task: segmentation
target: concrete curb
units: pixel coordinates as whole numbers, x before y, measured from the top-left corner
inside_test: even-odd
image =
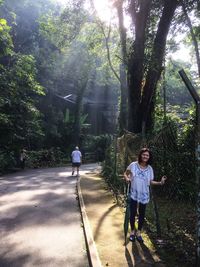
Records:
[[[80,207],[83,224],[84,234],[85,234],[86,244],[88,252],[89,259],[90,265],[92,267],[102,267],[101,261],[100,261],[98,253],[96,247],[93,237],[92,230],[91,230],[89,222],[86,211],[83,198],[82,195],[80,184],[81,177],[79,177],[77,181],[77,190]]]

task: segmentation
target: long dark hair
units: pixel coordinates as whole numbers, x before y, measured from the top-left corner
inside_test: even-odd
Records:
[[[142,155],[144,152],[148,152],[149,154],[149,161],[148,159],[147,164],[152,164],[152,155],[151,151],[147,148],[142,148],[139,153],[138,156],[138,163],[140,164],[142,161]]]

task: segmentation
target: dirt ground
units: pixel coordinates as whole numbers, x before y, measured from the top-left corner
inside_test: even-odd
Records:
[[[153,266],[164,267],[165,265],[156,253],[154,246],[146,233],[143,234],[144,240],[144,244],[139,244],[137,241],[133,243],[129,241],[126,247],[124,243],[123,222],[124,218],[124,209],[119,207],[116,203],[114,198],[101,177],[97,173],[91,172],[85,174],[81,179],[81,184],[80,182],[83,197],[88,217],[90,222],[94,240],[96,244],[102,266],[121,267],[129,267],[136,266],[140,267],[147,266]]]

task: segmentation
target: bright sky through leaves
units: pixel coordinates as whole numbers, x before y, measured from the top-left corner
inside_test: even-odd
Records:
[[[111,19],[112,20],[116,20],[116,16],[114,19],[115,14],[114,9],[111,5],[111,2],[108,0],[92,0],[94,4],[96,11],[100,19],[104,21],[109,23]],[[191,59],[189,52],[189,51],[182,43],[179,50],[172,54],[170,53],[169,57],[176,59],[180,59],[186,62],[190,61]],[[126,28],[129,29],[130,27],[130,18],[127,16],[125,16],[124,19],[124,23]],[[61,4],[65,5],[70,0],[54,0]],[[91,0],[87,0],[86,6],[87,10],[89,8],[91,8],[90,1]]]

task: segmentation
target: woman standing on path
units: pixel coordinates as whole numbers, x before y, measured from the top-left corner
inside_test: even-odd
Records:
[[[149,187],[152,183],[152,185],[163,185],[168,177],[163,176],[160,181],[154,181],[154,175],[152,167],[150,165],[152,157],[150,152],[148,148],[144,148],[140,150],[138,157],[138,161],[131,163],[127,168],[124,174],[124,177],[127,182],[131,182],[131,187],[130,218],[130,222],[131,228],[130,241],[135,241],[135,237],[139,242],[143,242],[142,235],[141,237],[141,232],[143,225],[145,217],[146,204],[149,202]],[[135,225],[135,219],[137,212],[137,205],[138,207],[138,211],[139,215],[138,222],[138,229],[136,232]]]

